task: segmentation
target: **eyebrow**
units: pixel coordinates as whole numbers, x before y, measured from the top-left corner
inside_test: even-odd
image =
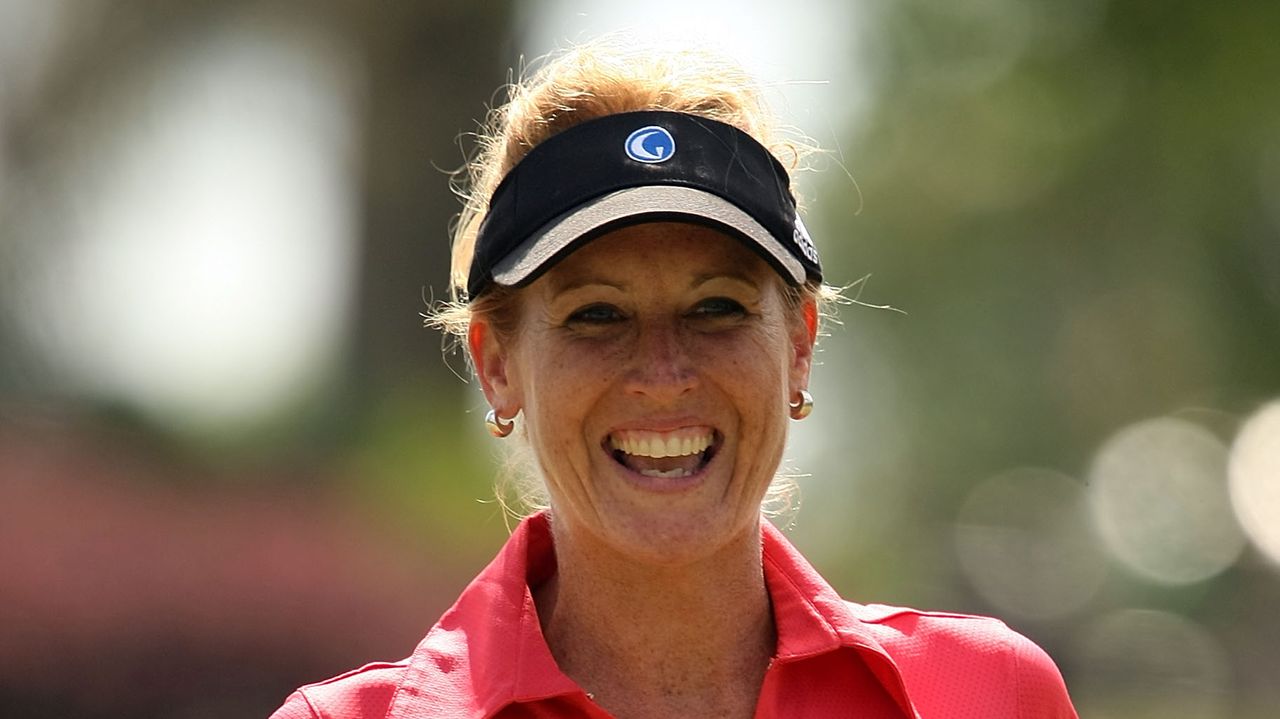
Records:
[[[720,271],[718,272],[708,273],[699,275],[694,278],[691,284],[691,288],[697,288],[709,282],[719,279],[726,279],[746,284],[754,288],[759,288],[759,283],[748,275],[744,273],[736,271]]]
[[[612,288],[621,291],[626,291],[627,285],[623,283],[608,280],[596,277],[583,276],[578,278],[570,279],[561,284],[554,285],[551,294],[553,298],[578,289],[595,286]]]
[[[552,287],[551,296],[555,298],[575,290],[590,287],[605,287],[625,292],[629,289],[629,285],[623,282],[592,276],[582,276],[569,279]],[[714,280],[726,280],[735,281],[755,288],[759,288],[759,283],[746,274],[735,270],[726,270],[701,274],[694,277],[690,284],[690,288],[695,289]]]

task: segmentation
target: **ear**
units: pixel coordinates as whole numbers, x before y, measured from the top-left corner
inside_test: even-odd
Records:
[[[792,394],[808,388],[818,327],[818,310],[816,300],[810,298],[805,300],[800,312],[802,321],[792,323],[790,338],[792,353],[790,370],[790,390]]]
[[[468,346],[473,364],[484,395],[490,406],[497,410],[505,417],[513,416],[522,406],[516,387],[511,381],[511,365],[509,349],[502,344],[490,325],[481,318],[473,317],[468,329]]]

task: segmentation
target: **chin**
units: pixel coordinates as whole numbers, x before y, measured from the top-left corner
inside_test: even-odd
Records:
[[[672,507],[646,512],[617,512],[605,521],[602,538],[617,552],[639,563],[671,567],[691,564],[711,558],[744,534],[754,535],[759,515],[758,504],[751,512],[732,512],[721,506],[695,511]]]

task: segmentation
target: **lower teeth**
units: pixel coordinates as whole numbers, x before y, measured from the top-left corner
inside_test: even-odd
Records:
[[[681,478],[691,476],[694,471],[677,468],[667,471],[663,471],[652,469],[648,469],[640,470],[640,474],[647,477],[662,478]]]

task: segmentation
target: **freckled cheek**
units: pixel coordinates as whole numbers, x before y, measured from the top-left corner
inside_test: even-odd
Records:
[[[786,355],[775,338],[766,333],[741,337],[738,341],[711,346],[697,345],[697,362],[706,378],[716,384],[733,405],[739,417],[740,452],[738,468],[748,480],[739,485],[745,496],[761,493],[772,477],[785,441],[787,419],[785,415],[786,389]]]
[[[731,342],[702,342],[694,341],[687,344],[690,360],[703,374],[714,377],[731,378],[736,386],[757,391],[767,391],[776,384],[780,384],[785,374],[785,361],[776,344],[767,337],[744,337]]]
[[[557,427],[555,444],[564,448],[570,447],[580,438],[591,409],[599,400],[603,392],[614,382],[623,363],[625,352],[610,349],[571,347],[533,354],[535,360],[528,374],[531,391],[525,396],[527,408],[543,422],[552,427]]]

